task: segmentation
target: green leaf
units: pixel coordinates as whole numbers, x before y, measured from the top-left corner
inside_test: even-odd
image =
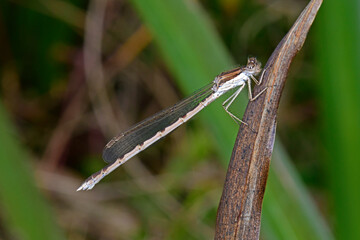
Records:
[[[359,171],[360,167],[360,144],[360,70],[359,66],[360,58],[360,50],[359,1],[353,1],[347,0],[343,1],[327,0],[319,16],[317,49],[318,65],[320,70],[321,90],[323,117],[323,130],[326,144],[327,162],[329,169],[329,174],[334,202],[336,233],[338,239],[360,239],[360,229],[357,224],[360,213],[360,193],[359,189],[360,177]]]
[[[0,195],[1,213],[11,230],[11,234],[15,236],[15,239],[34,239],[32,240],[64,239],[58,227],[55,223],[50,209],[47,202],[44,199],[39,190],[34,184],[35,181],[33,175],[32,170],[29,164],[29,158],[26,154],[24,149],[17,140],[18,139],[3,107],[0,103],[0,183]]]

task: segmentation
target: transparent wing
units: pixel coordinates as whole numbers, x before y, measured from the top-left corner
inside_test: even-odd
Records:
[[[157,132],[161,131],[175,122],[197,106],[206,98],[210,96],[213,92],[212,88],[213,82],[195,92],[190,96],[184,99],[173,106],[161,111],[154,115],[133,126],[125,132],[120,134],[112,139],[105,147],[103,151],[103,159],[108,163],[114,163],[118,158],[122,158],[127,153],[134,149],[137,146],[143,144],[147,140],[156,135]]]

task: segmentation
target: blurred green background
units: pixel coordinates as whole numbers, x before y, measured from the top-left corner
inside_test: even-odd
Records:
[[[264,64],[308,2],[296,0],[267,1],[263,0],[244,1],[240,0],[117,0],[80,1],[68,0],[5,0],[0,2],[0,239],[213,239],[217,209],[227,168],[238,127],[222,109],[221,104],[226,98],[218,100],[185,125],[114,172],[89,192],[75,192],[78,187],[89,175],[105,166],[101,158],[102,148],[110,138],[131,125],[172,104],[211,81],[221,72],[246,63],[248,55],[255,56]],[[360,48],[359,1],[326,0],[323,4],[303,48],[292,63],[279,112],[276,142],[263,207],[261,239],[360,239],[359,219],[360,211]],[[247,101],[245,92],[232,109],[241,116]]]

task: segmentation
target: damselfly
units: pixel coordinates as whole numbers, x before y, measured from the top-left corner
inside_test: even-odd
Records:
[[[255,57],[250,57],[246,66],[239,67],[229,71],[222,73],[216,77],[214,81],[173,106],[154,115],[135,125],[125,132],[120,134],[112,139],[105,147],[103,151],[103,158],[108,164],[106,167],[91,175],[77,190],[90,190],[103,178],[125,162],[157,141],[171,132],[191,118],[206,106],[222,95],[226,92],[234,88],[239,87],[223,104],[224,109],[235,121],[244,123],[229,111],[228,109],[247,83],[249,91],[249,98],[251,101],[255,99],[267,89],[265,87],[257,96],[253,97],[251,89],[251,80],[253,80],[258,86],[261,82],[264,74],[264,70],[259,81],[255,77],[261,70],[261,64]]]

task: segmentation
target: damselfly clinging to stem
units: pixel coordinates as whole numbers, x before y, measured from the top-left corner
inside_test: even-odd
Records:
[[[262,81],[264,70],[259,81],[254,77],[261,72],[261,64],[255,57],[250,57],[246,66],[239,67],[229,71],[222,73],[216,77],[214,81],[173,106],[154,115],[135,125],[125,132],[120,134],[112,139],[105,147],[103,151],[103,158],[108,164],[105,168],[91,175],[77,190],[90,190],[103,178],[118,167],[140,152],[171,132],[191,118],[206,106],[231,89],[239,87],[223,104],[224,109],[235,121],[244,123],[229,111],[228,109],[247,83],[249,91],[249,100],[254,100],[267,89],[265,87],[256,97],[252,97],[251,84],[252,79],[258,86]]]

